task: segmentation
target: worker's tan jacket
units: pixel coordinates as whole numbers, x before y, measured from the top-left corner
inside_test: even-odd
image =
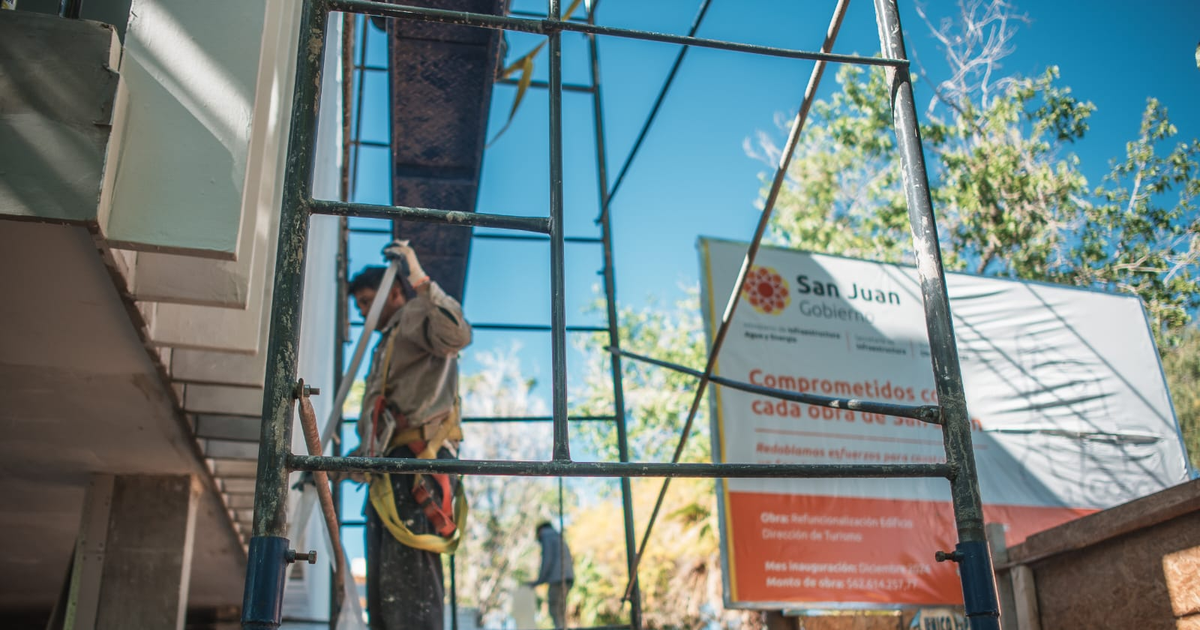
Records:
[[[445,293],[434,281],[425,289],[418,290],[418,295],[398,310],[381,330],[382,336],[375,348],[366,382],[363,403],[357,426],[360,444],[365,444],[372,425],[372,411],[383,390],[383,362],[390,342],[392,346],[387,373],[387,402],[401,424],[397,429],[420,426],[444,419],[456,404],[458,373],[457,355],[472,339],[471,327],[465,320],[460,303]]]

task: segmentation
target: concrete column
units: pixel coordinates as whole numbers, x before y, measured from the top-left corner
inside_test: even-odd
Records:
[[[73,630],[127,630],[183,628],[186,613],[196,507],[200,488],[191,476],[129,476],[98,476],[89,487],[76,553],[66,627]]]

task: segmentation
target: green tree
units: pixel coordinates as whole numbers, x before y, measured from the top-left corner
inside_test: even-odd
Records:
[[[484,619],[499,624],[507,617],[513,591],[520,583],[536,578],[540,553],[535,536],[535,528],[540,521],[558,521],[558,483],[551,478],[471,476],[463,480],[471,510],[464,543],[456,557],[459,606],[475,606]],[[464,416],[490,418],[545,415],[547,411],[544,401],[530,394],[537,382],[524,376],[518,356],[519,346],[515,345],[505,350],[476,352],[473,357],[483,369],[460,378]],[[464,458],[482,460],[549,459],[552,438],[549,426],[524,423],[489,423],[467,424],[460,455]],[[578,503],[578,498],[568,489],[563,503],[569,509]]]
[[[1180,141],[1164,107],[1155,98],[1147,101],[1138,134],[1097,185],[1089,185],[1071,145],[1085,136],[1094,106],[1073,96],[1053,66],[1036,79],[1001,75],[999,62],[1012,52],[1016,28],[1024,19],[1004,0],[960,0],[957,20],[926,22],[945,54],[949,77],[934,81],[926,71],[915,76],[917,92],[930,94],[921,129],[943,256],[947,269],[1130,293],[1141,297],[1162,356],[1186,351],[1180,344],[1200,300],[1200,217],[1195,203],[1200,194],[1200,140]],[[773,217],[768,239],[785,246],[889,262],[912,261],[911,238],[891,123],[888,84],[883,72],[845,68],[838,73],[839,92],[815,103]],[[771,136],[760,133],[757,144],[747,147],[749,154],[774,161],[780,153]],[[1180,408],[1181,424],[1196,430],[1196,410]],[[1183,364],[1168,362],[1171,371]]]
[[[1126,155],[1115,161],[1098,187],[1090,187],[1070,146],[1085,135],[1094,105],[1074,97],[1053,66],[1038,78],[1004,77],[996,72],[1000,60],[1012,52],[1012,39],[1021,20],[1004,1],[961,0],[961,21],[929,26],[945,51],[951,77],[936,82],[923,73],[917,77],[917,87],[932,93],[921,129],[946,266],[950,269],[1135,293],[1144,300],[1161,350],[1172,347],[1200,301],[1200,220],[1197,215],[1199,141],[1173,143],[1177,132],[1159,101],[1149,99],[1138,136],[1127,145]],[[908,218],[891,125],[888,85],[883,72],[844,68],[836,78],[842,90],[815,103],[772,221],[769,239],[782,245],[884,261],[911,260]],[[750,154],[774,160],[780,151],[769,136],[760,134],[757,146],[748,147]]]
[[[645,628],[698,628],[716,624],[727,627],[755,628],[760,626],[757,614],[723,610],[715,483],[708,479],[674,479],[639,570]],[[621,601],[627,578],[620,500],[611,492],[600,501],[583,509],[572,522],[573,550],[577,551],[577,583],[573,593],[581,622],[586,625],[623,624],[627,609]],[[676,447],[698,384],[695,377],[625,359],[622,364],[630,457],[635,461],[669,461]],[[622,309],[618,318],[623,349],[685,366],[702,366],[708,351],[699,311],[698,291],[692,289],[687,298],[664,310],[653,305],[640,309]],[[608,344],[607,334],[594,334],[579,346],[589,357],[582,395],[575,402],[575,414],[610,415],[613,409],[611,365],[608,354],[598,350]],[[711,462],[708,403],[701,404],[681,460],[685,462]],[[631,481],[639,543],[663,480],[637,479]],[[603,459],[617,460],[616,436],[609,426],[590,423],[575,430],[582,440]]]
[[[1184,440],[1190,454],[1193,467],[1200,468],[1200,328],[1189,326],[1183,333],[1179,344],[1165,352],[1163,358],[1164,368],[1170,389],[1175,410],[1180,422]]]

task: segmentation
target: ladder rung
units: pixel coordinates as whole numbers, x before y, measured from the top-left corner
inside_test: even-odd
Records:
[[[389,206],[321,200],[310,200],[308,208],[311,213],[337,216],[358,217],[427,222],[466,226],[500,228],[547,234],[550,232],[550,219],[545,217],[525,217],[399,206]]]
[[[509,476],[725,478],[952,478],[957,468],[946,463],[924,464],[869,464],[851,465],[829,464],[750,464],[746,463],[674,464],[667,462],[585,462],[563,461],[496,461],[474,460],[343,457],[322,457],[290,454],[287,464],[291,470],[310,471],[322,470],[342,472],[470,474]]]

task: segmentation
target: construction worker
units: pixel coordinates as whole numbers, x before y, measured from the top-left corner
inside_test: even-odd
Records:
[[[555,628],[566,628],[567,595],[574,582],[574,575],[572,555],[561,534],[548,522],[541,522],[536,529],[536,536],[541,549],[541,563],[537,579],[529,584],[532,588],[544,583],[548,586],[547,598],[549,611]]]
[[[461,435],[457,388],[459,351],[471,342],[471,330],[460,305],[425,274],[414,251],[406,241],[395,241],[384,248],[385,257],[400,264],[392,287],[379,287],[386,269],[379,267],[366,268],[349,283],[349,292],[361,313],[367,313],[378,291],[388,291],[379,320],[381,337],[373,353],[357,430],[361,442],[354,455],[372,457],[455,459]],[[436,474],[404,475],[369,474],[369,500],[366,506],[367,606],[372,630],[442,630],[444,587],[440,553],[454,553],[465,508],[457,476]]]

